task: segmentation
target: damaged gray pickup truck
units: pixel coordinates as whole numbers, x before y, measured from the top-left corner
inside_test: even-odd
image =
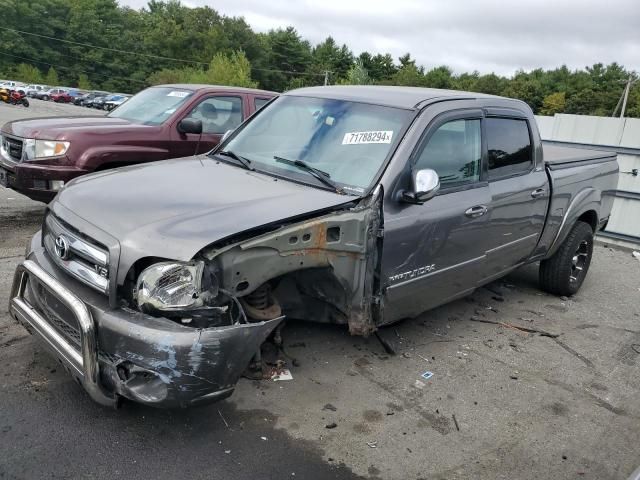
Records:
[[[591,261],[594,233],[608,221],[619,168],[614,154],[543,146],[530,108],[520,101],[465,92],[413,88],[409,87],[311,87],[285,93],[246,121],[209,154],[101,172],[78,178],[62,190],[48,207],[41,231],[32,239],[23,262],[17,268],[10,301],[10,314],[42,339],[97,403],[115,406],[122,397],[153,406],[180,407],[226,398],[265,340],[285,318],[344,324],[354,335],[367,335],[381,327],[461,297],[527,263],[540,261],[541,288],[559,295],[573,295],[581,286]]]

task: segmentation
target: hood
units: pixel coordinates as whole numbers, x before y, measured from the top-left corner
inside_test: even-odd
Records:
[[[199,156],[163,161],[96,173],[77,178],[59,193],[50,205],[51,210],[74,227],[87,234],[96,229],[120,244],[120,278],[138,258],[151,256],[186,261],[207,245],[241,232],[289,218],[324,210],[354,201],[354,197],[336,193],[279,179],[220,162],[206,156]]]
[[[2,128],[2,132],[25,138],[34,138],[56,140],[67,140],[72,139],[76,134],[120,132],[124,130],[154,128],[146,125],[133,124],[127,120],[119,118],[114,118],[103,116],[80,116],[78,117],[63,117],[37,118],[26,120],[19,120],[7,123]]]

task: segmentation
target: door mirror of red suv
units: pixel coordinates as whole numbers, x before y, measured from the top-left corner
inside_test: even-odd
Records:
[[[181,120],[178,124],[177,128],[180,133],[184,134],[188,133],[193,134],[201,134],[203,128],[202,121],[197,119],[190,118],[186,118]]]

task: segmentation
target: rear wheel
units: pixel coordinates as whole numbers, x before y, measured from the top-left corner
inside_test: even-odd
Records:
[[[44,95],[42,98],[42,100],[47,101],[49,100],[49,96],[48,95]]]
[[[574,226],[564,242],[552,257],[540,262],[539,280],[542,289],[552,294],[569,296],[577,293],[585,278],[589,268],[593,251],[593,231],[590,225],[579,220]]]

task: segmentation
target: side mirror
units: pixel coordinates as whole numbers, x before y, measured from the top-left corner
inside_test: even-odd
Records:
[[[222,137],[220,143],[224,142],[233,132],[233,130],[227,130]]]
[[[401,199],[407,203],[421,204],[433,198],[438,192],[440,187],[439,176],[433,169],[421,169],[413,172],[412,177],[412,191],[401,191]]]
[[[193,134],[201,134],[203,129],[202,122],[201,120],[190,118],[184,118],[178,123],[177,128],[179,133],[186,134],[188,133]]]

